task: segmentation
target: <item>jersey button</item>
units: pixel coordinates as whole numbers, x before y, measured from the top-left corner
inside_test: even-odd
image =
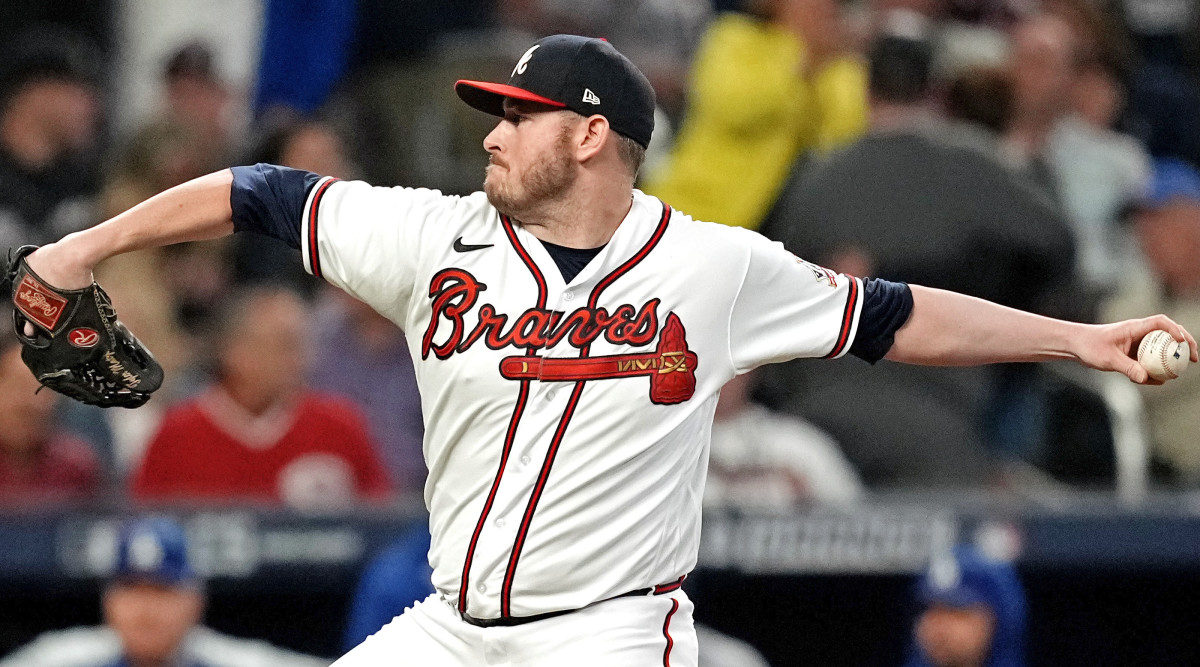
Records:
[[[506,524],[505,518],[501,517],[496,519],[495,524],[496,528],[504,528]]]
[[[571,301],[575,298],[573,292],[569,291],[565,291],[563,294],[563,299],[566,301]]]
[[[523,455],[520,460],[522,464],[526,466],[530,464],[532,459],[529,455]]]
[[[488,587],[484,584],[479,584],[477,587],[477,591],[480,593],[486,593]]]
[[[547,401],[551,401],[554,399],[555,395],[555,391],[551,390],[549,391],[548,391],[546,395],[546,399]]]

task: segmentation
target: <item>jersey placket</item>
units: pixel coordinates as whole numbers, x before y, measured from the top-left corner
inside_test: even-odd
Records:
[[[464,614],[471,606],[468,601],[471,594],[488,595],[483,607],[494,614],[493,594],[500,575],[499,606],[500,617],[512,616],[512,593],[525,543],[534,521],[537,506],[550,480],[553,467],[586,383],[582,381],[570,383],[525,380],[509,431],[501,466],[475,531],[464,566],[459,608]],[[556,293],[557,310],[566,313],[580,307],[596,310],[604,290],[641,261],[655,247],[665,231],[671,210],[664,205],[661,219],[648,241],[631,257],[594,284],[583,304],[577,295],[591,282],[595,267]],[[505,567],[472,572],[472,562],[483,532],[495,531],[495,539],[500,540],[515,527],[515,532]],[[514,248],[526,263],[539,287],[539,308],[545,308],[550,297],[548,282],[542,270],[519,240],[516,231],[507,219],[501,220]],[[575,356],[565,339],[552,349],[536,350],[541,357]],[[522,494],[527,500],[519,514],[520,524],[512,525],[518,514],[504,512],[489,524],[488,514],[497,506],[518,510]],[[489,563],[494,562],[492,534],[481,538],[488,543]],[[541,463],[530,488],[531,467],[540,459]],[[591,347],[590,343],[578,352],[578,357],[588,357]],[[551,419],[556,422],[549,440],[544,439]],[[469,587],[472,576],[482,577],[473,590]],[[515,465],[509,461],[515,456],[519,457]],[[570,394],[563,403],[563,392]]]

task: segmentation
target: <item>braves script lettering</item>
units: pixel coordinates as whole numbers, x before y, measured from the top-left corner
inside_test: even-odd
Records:
[[[499,350],[508,347],[530,350],[549,348],[565,340],[572,347],[584,350],[602,336],[611,343],[640,347],[659,339],[656,351],[595,357],[563,358],[545,358],[537,356],[511,356],[501,361],[500,374],[507,379],[574,382],[635,377],[650,377],[650,401],[659,404],[671,404],[686,401],[694,394],[697,355],[688,349],[683,325],[675,313],[668,314],[665,326],[660,331],[657,313],[660,299],[650,299],[639,309],[624,303],[610,312],[605,308],[580,308],[570,313],[534,308],[527,309],[510,324],[508,315],[498,313],[492,304],[476,305],[486,286],[463,269],[447,269],[436,274],[431,282],[432,318],[423,339],[422,358],[427,358],[431,352],[440,360],[465,351],[481,340],[489,348]],[[467,318],[474,312],[478,321],[468,330]]]
[[[659,327],[656,310],[660,299],[651,299],[638,310],[629,304],[620,305],[611,312],[604,308],[580,308],[568,314],[559,311],[531,308],[522,313],[509,325],[509,315],[498,313],[493,305],[484,303],[476,310],[478,322],[468,332],[466,320],[487,286],[463,269],[445,269],[433,277],[430,288],[433,315],[423,339],[422,357],[427,359],[431,351],[438,359],[445,359],[457,352],[463,352],[481,340],[491,349],[510,347],[535,350],[552,347],[565,339],[572,347],[582,349],[602,336],[611,343],[641,346],[649,344],[658,335]],[[448,332],[439,337],[445,321],[450,323]]]

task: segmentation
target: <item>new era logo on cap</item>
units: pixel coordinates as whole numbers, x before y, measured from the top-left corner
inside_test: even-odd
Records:
[[[541,40],[524,52],[513,69],[507,84],[466,80],[456,82],[456,93],[472,107],[500,117],[504,117],[503,100],[507,98],[534,102],[561,109],[568,109],[585,116],[604,115],[613,130],[646,147],[653,133],[655,96],[648,80],[630,61],[605,40],[569,35],[554,35]]]

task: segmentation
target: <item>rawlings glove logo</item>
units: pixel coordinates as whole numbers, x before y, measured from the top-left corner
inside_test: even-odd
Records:
[[[21,280],[14,298],[14,302],[23,314],[43,327],[47,330],[53,330],[66,304],[67,300],[55,294],[27,273]]]

